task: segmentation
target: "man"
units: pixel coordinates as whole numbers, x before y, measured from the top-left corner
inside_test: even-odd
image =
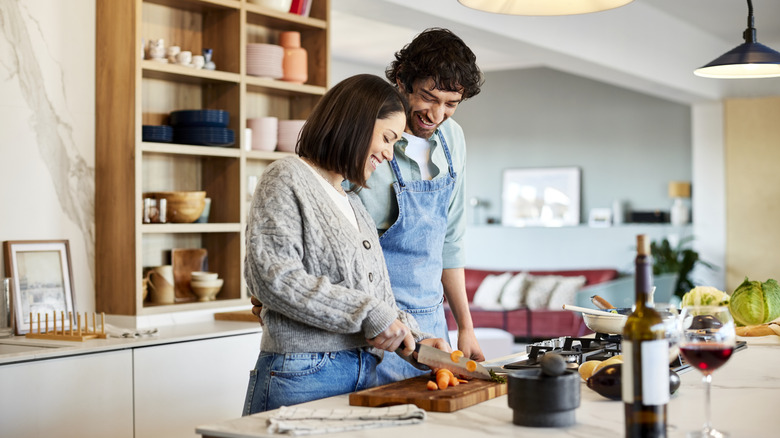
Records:
[[[410,110],[404,135],[394,146],[394,159],[376,169],[368,181],[368,189],[359,190],[358,194],[376,222],[395,297],[399,306],[413,315],[423,331],[448,340],[447,326],[442,302],[445,295],[458,326],[458,347],[466,356],[478,361],[485,360],[475,336],[466,294],[464,270],[465,260],[463,236],[465,232],[465,139],[461,128],[451,117],[461,102],[478,94],[483,81],[475,56],[462,40],[449,30],[434,28],[423,32],[395,55],[395,59],[386,70],[386,76],[408,99]],[[419,375],[420,371],[410,366],[394,355],[387,355],[377,370],[381,384]]]
[[[386,76],[406,97],[410,106],[404,138],[394,145],[394,159],[379,166],[368,181],[368,187],[357,192],[376,223],[394,294],[399,307],[414,315],[422,331],[449,340],[443,306],[444,295],[458,324],[458,347],[466,357],[479,361],[485,359],[475,336],[465,288],[463,236],[465,232],[465,139],[461,128],[451,117],[461,102],[478,94],[483,81],[482,73],[476,64],[476,57],[461,39],[447,29],[433,28],[422,32],[409,44],[395,54],[395,59],[387,69]],[[395,355],[386,354],[377,371],[380,385],[419,375],[423,373]],[[259,316],[261,306],[253,299],[253,312]]]

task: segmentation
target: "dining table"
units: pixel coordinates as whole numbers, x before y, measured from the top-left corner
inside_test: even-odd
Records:
[[[452,412],[426,412],[423,420],[416,424],[327,433],[325,436],[336,438],[369,438],[429,437],[470,438],[486,436],[495,437],[581,437],[624,436],[624,404],[604,397],[587,387],[585,381],[580,380],[580,405],[575,409],[575,424],[564,427],[530,427],[515,425],[513,421],[513,411],[508,404],[508,396],[504,395]],[[712,424],[718,429],[728,432],[732,438],[765,438],[780,436],[780,336],[740,337],[748,347],[735,352],[727,362],[713,373],[711,399]],[[705,393],[701,372],[690,367],[681,372],[681,385],[671,398],[667,408],[667,428],[669,437],[685,437],[688,432],[702,428],[705,417]],[[196,433],[205,438],[255,438],[281,436],[269,431],[269,418],[279,414],[277,410],[196,426]],[[372,408],[349,406],[349,394],[345,394],[296,405],[308,409],[343,409],[358,410]],[[519,353],[487,361],[483,364],[494,366],[519,360],[526,352]],[[536,394],[525,394],[527,398]]]

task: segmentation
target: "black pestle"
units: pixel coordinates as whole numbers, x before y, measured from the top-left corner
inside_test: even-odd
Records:
[[[567,370],[567,365],[565,359],[560,354],[552,353],[545,353],[540,360],[541,371],[544,376],[555,377],[560,376]]]

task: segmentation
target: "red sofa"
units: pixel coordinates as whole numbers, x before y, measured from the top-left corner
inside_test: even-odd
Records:
[[[470,304],[470,309],[473,322],[475,328],[482,327],[503,329],[519,339],[530,340],[548,339],[561,336],[580,336],[588,332],[580,315],[574,312],[562,310],[532,310],[525,308],[510,310],[486,310]],[[586,277],[585,286],[596,284],[612,280],[618,277],[619,273],[614,269],[584,269],[580,270],[536,271],[523,271],[533,275],[581,276]],[[466,292],[470,303],[473,302],[474,294],[486,276],[490,274],[497,275],[507,271],[495,271],[465,268],[465,274]],[[445,312],[449,329],[454,331],[457,326],[447,303],[445,301]],[[509,271],[514,274],[522,271]]]

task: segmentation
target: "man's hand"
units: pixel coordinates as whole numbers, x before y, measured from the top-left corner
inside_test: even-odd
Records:
[[[395,320],[388,328],[372,339],[367,339],[367,341],[372,347],[391,352],[395,352],[403,343],[403,355],[408,356],[414,351],[415,343],[414,339],[408,327],[399,320]]]
[[[260,324],[263,325],[263,319],[262,321],[261,313],[263,306],[262,302],[259,301],[256,297],[252,296],[251,295],[250,300],[250,301],[253,306],[251,310],[253,314],[257,317]]]
[[[452,352],[452,349],[448,342],[441,338],[430,338],[419,341],[420,344],[426,345],[448,352],[448,353]]]
[[[463,329],[458,331],[458,349],[464,353],[464,356],[481,363],[485,358],[480,346],[476,338],[474,330]]]

